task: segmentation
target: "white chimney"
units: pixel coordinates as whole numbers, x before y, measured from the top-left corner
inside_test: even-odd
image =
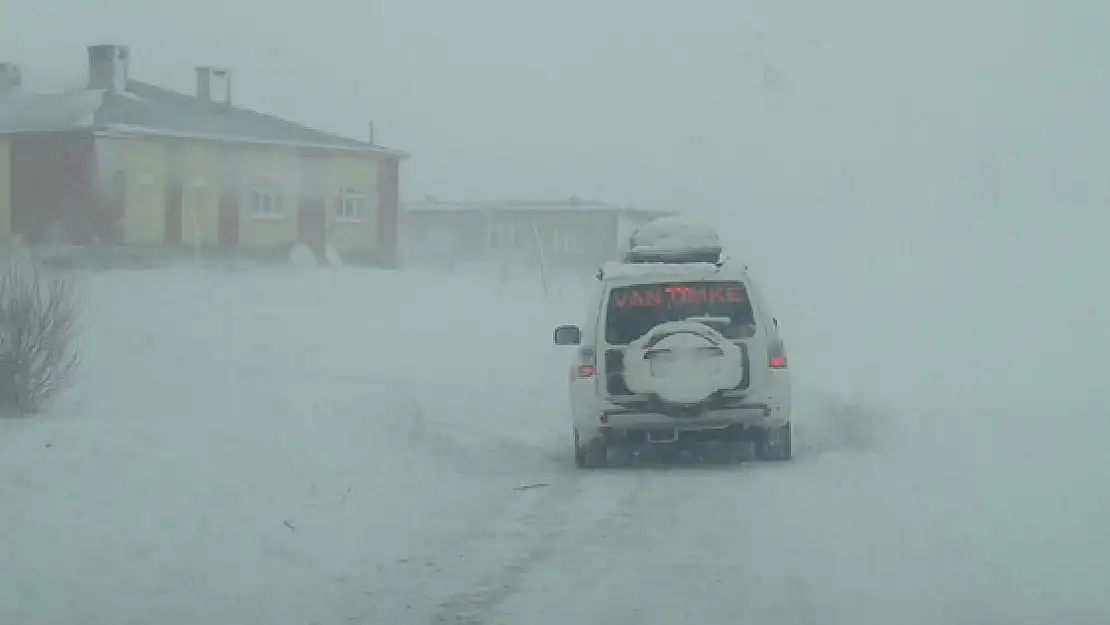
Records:
[[[200,66],[196,68],[197,88],[196,96],[200,101],[222,104],[231,104],[231,81],[229,69],[210,66]]]
[[[22,85],[22,74],[20,66],[14,63],[0,62],[0,94],[12,91],[18,88]]]
[[[88,45],[88,89],[105,89],[113,91],[125,91],[128,77],[129,48],[125,46],[112,44]]]

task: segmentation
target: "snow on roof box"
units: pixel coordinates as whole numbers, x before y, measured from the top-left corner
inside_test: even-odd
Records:
[[[643,225],[633,231],[624,244],[622,251],[623,263],[720,263],[723,247],[718,234],[713,228],[679,217],[663,217]]]

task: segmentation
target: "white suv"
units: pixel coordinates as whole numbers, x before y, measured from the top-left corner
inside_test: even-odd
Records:
[[[641,452],[658,445],[694,444],[714,461],[728,461],[745,445],[754,444],[755,457],[765,461],[788,460],[791,456],[791,385],[786,350],[775,319],[747,269],[724,258],[716,233],[703,231],[693,236],[686,226],[679,237],[659,237],[658,231],[674,232],[674,217],[643,227],[631,236],[622,263],[606,263],[599,272],[584,327],[565,325],[554,330],[555,344],[577,346],[577,354],[570,370],[570,395],[577,466],[585,469],[627,464]]]

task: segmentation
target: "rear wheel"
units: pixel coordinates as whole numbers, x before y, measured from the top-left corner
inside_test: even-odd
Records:
[[[736,461],[739,455],[738,450],[738,445],[732,441],[714,440],[703,443],[702,457],[707,464],[730,464]]]
[[[761,431],[755,440],[755,456],[762,461],[786,461],[792,458],[792,430],[790,422],[781,426]]]
[[[586,443],[584,446],[580,444],[580,440],[577,430],[575,430],[575,448],[576,466],[581,469],[594,469],[605,468],[608,464],[608,451],[606,441],[600,437],[595,438]]]
[[[634,451],[631,445],[626,442],[620,442],[615,444],[611,443],[606,445],[606,466],[613,468],[623,468],[630,467],[635,463]]]

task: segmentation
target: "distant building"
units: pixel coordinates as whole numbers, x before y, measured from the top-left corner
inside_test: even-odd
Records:
[[[394,267],[398,261],[398,164],[409,155],[368,142],[339,136],[233,105],[230,71],[213,67],[196,67],[196,94],[184,94],[129,78],[129,48],[118,45],[89,45],[86,87],[64,93],[30,94],[23,89],[20,67],[0,62],[0,242],[16,234],[30,244],[106,245],[219,249],[263,253],[285,253],[299,241],[321,254],[330,245],[347,261]]]
[[[403,261],[413,264],[455,264],[480,262],[538,264],[541,258],[548,267],[596,269],[599,263],[617,258],[619,242],[628,236],[636,226],[672,213],[624,207],[576,198],[557,201],[505,201],[449,202],[433,200],[405,203],[402,213]]]

